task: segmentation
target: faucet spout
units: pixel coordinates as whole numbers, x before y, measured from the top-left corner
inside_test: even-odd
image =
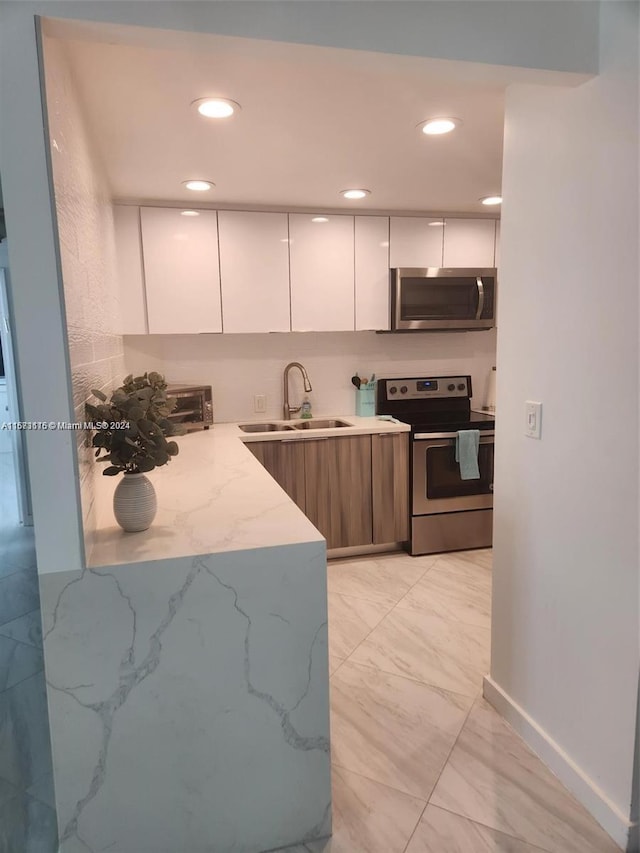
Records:
[[[284,392],[283,396],[284,402],[283,409],[285,421],[291,419],[291,414],[296,413],[300,410],[301,406],[295,407],[290,406],[289,401],[289,374],[292,368],[296,368],[300,370],[302,376],[305,393],[311,392],[312,388],[307,372],[303,365],[298,362],[291,362],[284,368]]]

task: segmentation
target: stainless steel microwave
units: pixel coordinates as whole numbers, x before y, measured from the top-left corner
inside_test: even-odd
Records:
[[[212,391],[211,386],[188,385],[182,384],[168,384],[167,395],[176,400],[176,405],[168,419],[185,428],[187,432],[198,430],[208,430],[213,424],[213,414]]]
[[[396,268],[391,270],[391,329],[397,331],[429,330],[433,331],[472,330],[491,329],[495,324],[496,294],[496,268],[491,268]]]

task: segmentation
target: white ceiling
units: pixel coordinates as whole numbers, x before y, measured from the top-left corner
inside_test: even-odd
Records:
[[[478,198],[500,191],[505,88],[518,72],[507,70],[481,73],[471,64],[204,35],[187,45],[183,36],[164,33],[160,44],[124,43],[112,34],[96,42],[92,33],[65,39],[74,78],[116,199],[170,201],[237,206],[280,206],[319,209],[488,212]],[[202,119],[189,103],[210,94],[238,100],[243,111],[227,121]],[[415,129],[420,120],[439,115],[459,117],[464,123],[450,135],[427,138]],[[209,193],[191,193],[180,186],[188,178],[212,179],[217,188]],[[368,187],[373,193],[363,202],[344,201],[337,193],[347,187]]]

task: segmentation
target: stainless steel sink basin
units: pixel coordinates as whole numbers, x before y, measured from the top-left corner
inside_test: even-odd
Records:
[[[352,424],[341,420],[333,419],[311,419],[309,420],[301,421],[295,424],[294,423],[294,428],[299,430],[320,429],[330,429],[348,427],[352,426]]]
[[[245,432],[251,433],[279,431],[288,431],[293,430],[294,426],[283,424],[270,422],[268,423],[252,423],[239,425],[239,429]]]

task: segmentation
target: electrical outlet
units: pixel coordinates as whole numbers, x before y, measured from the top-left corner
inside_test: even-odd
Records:
[[[525,425],[525,436],[536,439],[541,439],[541,425],[542,403],[533,401],[525,401],[525,414],[526,418]]]
[[[262,394],[255,394],[254,397],[254,412],[259,413],[266,413],[266,395]]]

